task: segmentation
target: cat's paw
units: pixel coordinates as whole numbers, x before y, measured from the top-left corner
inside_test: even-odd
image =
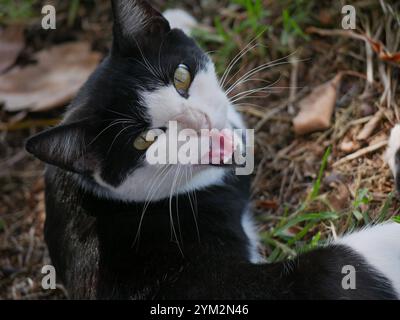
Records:
[[[190,35],[192,30],[196,27],[198,23],[197,22],[195,18],[185,11],[181,9],[168,9],[163,13],[164,17],[168,20],[169,23],[171,28],[175,28],[180,29],[188,35]]]
[[[388,144],[388,148],[386,152],[385,159],[389,166],[394,176],[396,181],[397,188],[400,192],[400,124],[398,124],[392,129]]]

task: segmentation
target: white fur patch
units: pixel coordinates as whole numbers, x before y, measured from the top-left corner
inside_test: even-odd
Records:
[[[190,35],[191,31],[197,26],[197,22],[195,18],[185,11],[180,9],[167,9],[163,14],[163,15],[168,21],[171,27],[171,28],[175,28],[180,29],[188,35]]]
[[[250,211],[246,209],[242,216],[242,222],[241,220],[242,227],[246,235],[249,240],[249,258],[250,262],[255,263],[260,263],[265,262],[263,258],[260,254],[258,249],[259,247],[259,239],[257,229]]]
[[[142,92],[141,97],[151,120],[153,127],[168,127],[170,121],[188,114],[192,116],[189,122],[197,129],[202,128],[207,129],[204,118],[209,119],[206,123],[214,129],[232,129],[232,125],[241,128],[245,127],[241,117],[234,109],[220,86],[215,73],[214,66],[210,60],[205,71],[199,71],[194,78],[189,91],[189,95],[187,99],[181,96],[172,85],[160,88],[151,92]],[[101,177],[99,173],[94,176],[95,181],[101,186],[108,190],[109,196],[126,201],[136,201],[157,200],[168,198],[172,195],[180,194],[191,191],[202,189],[206,187],[223,183],[226,169],[221,167],[199,166],[188,166],[176,165],[168,171],[164,165],[150,165],[145,161],[144,166],[135,170],[117,187],[109,186]],[[161,142],[160,136],[152,147]],[[197,118],[199,123],[195,123]]]
[[[200,190],[209,186],[222,184],[225,173],[225,169],[209,167],[198,169],[192,169],[193,174],[188,167],[185,168],[176,166],[168,170],[165,166],[145,166],[137,169],[123,181],[123,183],[117,187],[113,187],[105,182],[98,173],[94,175],[95,181],[101,186],[108,190],[108,194],[106,196],[124,201],[135,201],[139,202],[146,201],[155,201],[168,198],[175,195],[184,193],[195,190]]]
[[[196,110],[206,114],[210,121],[211,127],[217,129],[231,128],[228,119],[228,108],[231,108],[230,103],[224,92],[220,87],[215,72],[214,65],[210,61],[206,69],[198,72],[193,80],[189,90],[189,96],[187,99],[181,96],[176,90],[173,85],[162,87],[152,92],[143,94],[143,99],[146,106],[151,117],[153,126],[158,127],[166,125],[169,121],[174,119],[182,114],[189,109]]]
[[[394,223],[386,223],[377,226],[369,227],[360,231],[347,235],[337,241],[339,244],[343,244],[348,246],[363,256],[369,264],[389,279],[397,294],[400,300],[400,224]]]
[[[388,148],[386,152],[385,159],[391,169],[394,176],[395,178],[397,174],[395,163],[395,158],[396,154],[400,148],[400,124],[398,124],[392,129],[391,134],[389,139]]]

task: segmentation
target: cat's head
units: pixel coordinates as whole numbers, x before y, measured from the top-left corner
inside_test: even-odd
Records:
[[[43,161],[73,173],[85,185],[106,196],[127,201],[141,201],[165,198],[173,194],[190,191],[222,182],[227,169],[208,165],[155,165],[148,162],[148,152],[168,135],[170,120],[176,120],[180,128],[201,129],[222,129],[242,126],[240,118],[233,109],[225,93],[221,88],[216,76],[214,66],[208,55],[198,47],[194,41],[179,29],[171,29],[168,21],[144,0],[117,0],[112,2],[114,16],[113,43],[111,52],[89,79],[71,105],[61,125],[34,136],[27,143],[27,150]],[[141,138],[151,129],[157,129],[160,135],[152,145]]]

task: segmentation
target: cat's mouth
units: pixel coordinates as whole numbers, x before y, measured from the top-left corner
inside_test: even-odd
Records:
[[[178,133],[169,130],[164,134],[158,137],[156,142],[152,145],[146,153],[146,160],[151,165],[189,165],[197,167],[212,166],[231,166],[240,164],[237,159],[243,150],[243,142],[240,134],[230,129],[217,130],[216,128],[211,130],[201,130],[201,133],[183,130]]]

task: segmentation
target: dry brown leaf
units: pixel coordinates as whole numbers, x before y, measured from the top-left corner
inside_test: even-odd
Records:
[[[76,94],[79,89],[96,67],[100,60],[101,56],[98,52],[91,52],[89,43],[85,42],[75,42],[59,45],[39,52],[34,56],[38,63],[22,68],[16,67],[6,74],[0,76],[0,101],[3,101],[5,105],[5,110],[13,112],[22,110],[37,111],[42,111],[61,106],[67,104]]]
[[[305,134],[326,129],[330,127],[333,112],[337,98],[337,89],[341,82],[342,74],[337,74],[332,80],[313,89],[311,93],[304,98],[299,102],[300,112],[293,120],[295,134]]]
[[[394,63],[400,64],[400,52],[397,52],[393,53],[389,52],[382,42],[374,40],[366,35],[364,35],[364,36],[367,42],[368,41],[372,48],[377,54],[381,60]]]
[[[349,205],[350,199],[350,193],[346,185],[342,183],[341,183],[336,186],[335,185],[335,190],[328,195],[328,200],[331,205],[336,211],[340,211],[344,209]]]
[[[19,25],[11,25],[6,28],[0,31],[0,74],[6,70],[14,64],[19,54],[24,47],[25,43],[23,31],[23,26]]]
[[[279,206],[277,202],[273,200],[260,200],[256,202],[256,206],[263,209],[277,209]]]

